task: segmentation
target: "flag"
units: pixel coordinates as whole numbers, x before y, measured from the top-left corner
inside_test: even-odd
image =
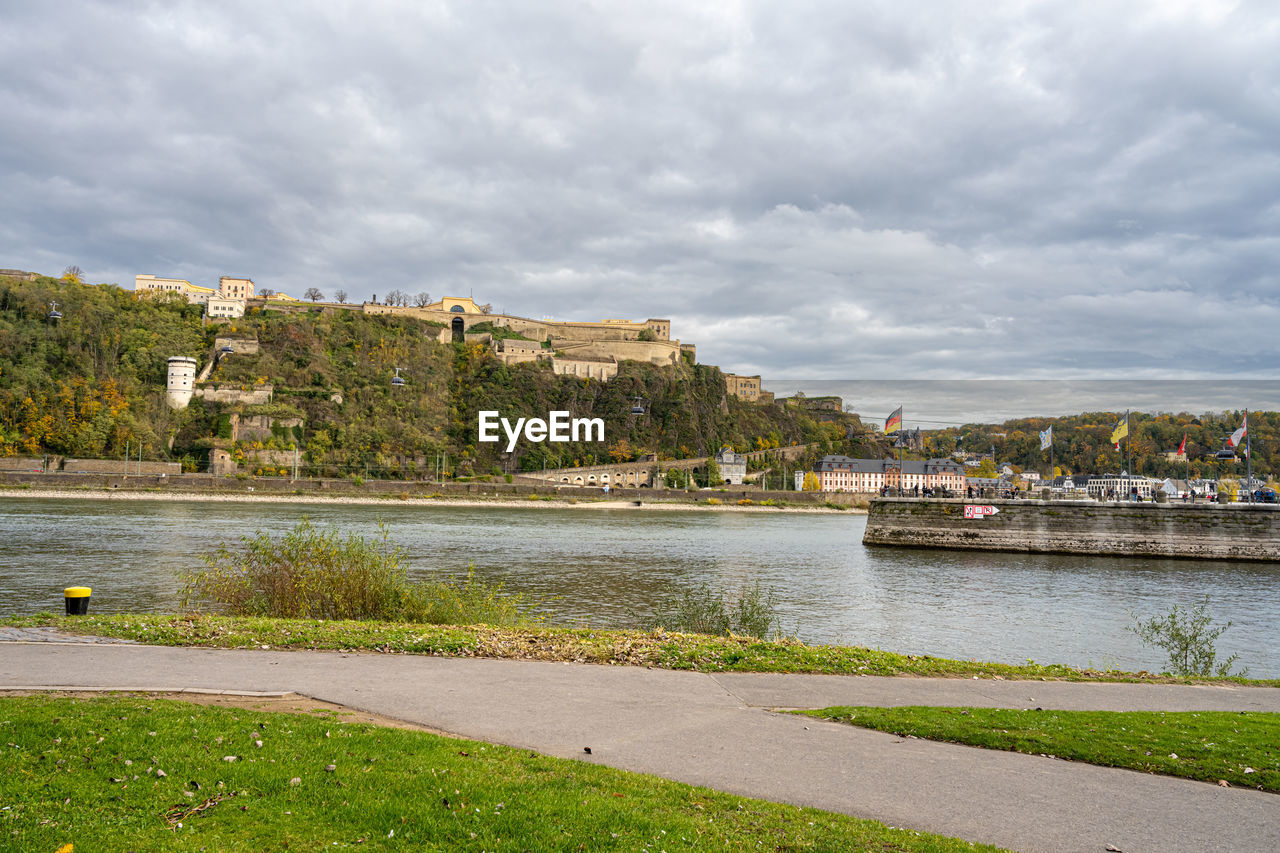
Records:
[[[1123,418],[1118,420],[1111,435],[1111,441],[1119,450],[1119,444],[1120,440],[1129,434],[1128,423],[1128,412]]]
[[[1233,433],[1228,440],[1230,447],[1238,447],[1247,436],[1247,415],[1242,426]]]
[[[1039,432],[1040,442],[1040,450],[1047,449],[1052,445],[1052,425],[1048,429]]]
[[[884,430],[885,434],[890,434],[901,430],[902,420],[902,408],[900,405],[886,420]]]
[[[1187,435],[1184,432],[1184,437],[1178,448],[1177,455],[1185,455]]]

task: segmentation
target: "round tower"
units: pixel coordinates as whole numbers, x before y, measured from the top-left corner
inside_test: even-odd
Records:
[[[192,396],[197,363],[194,358],[178,356],[168,358],[168,366],[166,390],[166,398],[169,406],[176,409],[183,409],[187,407]]]

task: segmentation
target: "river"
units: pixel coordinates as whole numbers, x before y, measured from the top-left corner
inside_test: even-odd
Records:
[[[181,595],[181,574],[203,566],[198,555],[221,541],[234,545],[245,532],[286,530],[303,518],[348,531],[375,533],[380,520],[404,551],[410,574],[420,577],[463,575],[471,561],[483,578],[549,601],[547,608],[555,623],[607,627],[629,624],[676,591],[704,583],[729,591],[757,581],[774,590],[784,628],[807,642],[863,645],[896,651],[967,659],[1161,670],[1165,658],[1126,629],[1136,616],[1147,617],[1209,598],[1214,619],[1235,623],[1218,641],[1219,655],[1236,654],[1254,677],[1280,677],[1280,569],[1274,564],[1213,562],[914,550],[862,546],[865,515],[823,514],[429,506],[27,499],[0,499],[0,615],[61,610],[64,586],[91,585],[93,611],[174,611]]]

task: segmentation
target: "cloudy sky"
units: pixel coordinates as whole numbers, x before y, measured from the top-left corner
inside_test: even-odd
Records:
[[[509,313],[570,319],[670,317],[674,335],[697,344],[701,361],[777,379],[1280,378],[1280,14],[1272,2],[994,2],[915,4],[794,0],[790,2],[391,2],[47,3],[1,0],[0,265],[56,274],[77,263],[92,281],[131,285],[136,272],[181,276],[206,285],[230,273],[297,296],[310,285],[357,300],[392,290],[473,296]]]

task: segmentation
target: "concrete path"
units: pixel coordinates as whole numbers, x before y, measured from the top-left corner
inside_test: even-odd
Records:
[[[973,680],[688,673],[636,668],[328,652],[226,651],[125,645],[0,642],[0,689],[69,687],[132,690],[289,691],[454,733],[767,799],[827,809],[907,827],[1028,851],[1204,851],[1280,850],[1280,796],[1050,759],[897,737],[778,712],[772,709],[840,704],[963,704],[1002,707],[1280,711],[1280,689],[1127,685]]]

